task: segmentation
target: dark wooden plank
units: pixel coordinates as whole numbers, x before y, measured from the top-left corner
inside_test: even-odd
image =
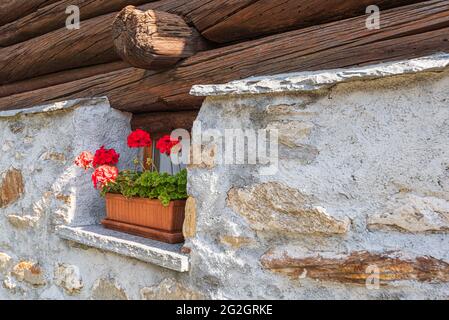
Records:
[[[17,82],[7,84],[0,86],[0,97],[5,97],[7,96],[35,90],[69,82],[98,75],[99,75],[131,67],[126,62],[120,61],[73,69],[68,70],[37,77]]]
[[[174,130],[179,128],[189,130],[192,128],[193,123],[196,118],[198,114],[198,110],[185,110],[187,111],[169,112],[158,112],[137,114],[133,115],[132,121],[131,123],[133,130],[139,128],[147,131],[151,133],[168,133]]]

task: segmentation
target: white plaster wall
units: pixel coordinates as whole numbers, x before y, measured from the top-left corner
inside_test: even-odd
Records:
[[[192,248],[192,277],[205,279],[199,286],[211,293],[214,298],[337,299],[372,298],[383,299],[426,298],[448,299],[449,285],[444,281],[394,281],[377,290],[368,290],[365,286],[311,278],[305,272],[302,278],[287,276],[262,267],[261,259],[269,251],[292,257],[326,255],[338,258],[359,251],[382,253],[396,251],[406,257],[430,256],[443,262],[446,267],[449,260],[449,237],[446,230],[441,229],[441,223],[448,227],[449,175],[449,74],[444,72],[440,74],[420,74],[339,84],[333,87],[300,93],[279,93],[231,95],[207,97],[198,117],[203,129],[213,128],[222,131],[231,128],[258,129],[273,126],[280,129],[281,138],[279,172],[271,176],[260,176],[257,165],[212,166],[191,166],[189,173],[189,192],[197,201],[197,235],[185,244]],[[411,220],[409,227],[419,228],[428,218],[433,228],[440,228],[440,232],[415,232],[408,230],[369,230],[368,221],[372,217],[396,209],[403,214],[398,220]],[[310,199],[309,209],[319,207],[335,221],[350,220],[348,231],[341,234],[315,234],[313,224],[323,217],[316,213],[307,217],[302,198]],[[287,196],[282,198],[283,194],[266,196],[250,188],[265,184],[279,183],[286,188]],[[229,206],[229,194],[232,189],[247,190],[246,197],[236,197],[236,207]],[[265,215],[262,229],[247,217]],[[288,212],[296,212],[296,219],[285,220]],[[284,228],[269,219],[272,214],[279,223],[285,222]],[[264,83],[260,90],[270,86],[269,80],[260,81]],[[427,201],[432,204],[422,207],[419,201]],[[303,226],[308,222],[313,223],[309,230]],[[432,222],[435,215],[441,220]]]
[[[141,288],[156,284],[173,273],[153,265],[98,250],[60,239],[55,233],[55,227],[60,224],[76,226],[98,223],[104,216],[104,201],[92,185],[90,174],[73,165],[73,160],[81,151],[88,150],[92,152],[102,145],[116,149],[120,154],[121,167],[128,167],[135,155],[126,145],[126,138],[130,131],[130,115],[110,108],[106,98],[69,101],[36,108],[15,114],[6,112],[0,115],[0,175],[13,167],[21,172],[24,182],[24,191],[18,200],[0,209],[0,299],[88,299],[92,297],[125,297],[139,300]],[[36,275],[30,274],[23,280],[13,272],[22,261],[36,265]],[[80,282],[83,286],[76,292],[70,292],[64,289],[71,286],[66,283],[61,283],[61,279],[75,285]],[[10,222],[9,215],[21,216],[22,225],[15,225]],[[94,289],[100,279],[106,279],[110,287]],[[65,277],[57,272],[58,264],[64,265]]]

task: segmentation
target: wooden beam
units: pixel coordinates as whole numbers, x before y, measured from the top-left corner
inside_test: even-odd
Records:
[[[87,20],[83,22],[83,27],[77,30],[68,30],[64,28],[55,31],[33,39],[15,45],[0,49],[0,84],[4,84],[64,70],[111,62],[120,60],[112,48],[111,22],[114,17],[114,13]]]
[[[377,5],[382,11],[404,5],[416,3],[423,0],[297,0],[261,0],[257,1],[231,1],[232,4],[227,4],[228,9],[235,9],[231,12],[226,14],[219,7],[213,8],[217,3],[211,2],[207,5],[212,8],[202,8],[217,12],[202,16],[192,13],[192,22],[205,38],[216,42],[223,43],[262,36],[334,21],[357,16],[364,15],[369,5]]]
[[[8,46],[25,41],[52,31],[65,27],[65,23],[67,18],[66,9],[69,5],[75,5],[79,7],[82,21],[98,16],[118,11],[127,5],[138,5],[150,2],[154,2],[156,0],[113,0],[103,1],[81,0],[57,0],[53,1],[39,1],[45,2],[43,6],[37,8],[28,14],[20,18],[12,19],[11,22],[0,27],[0,47]],[[27,1],[19,0],[21,6],[32,1]],[[0,3],[0,12],[2,12],[1,7]]]
[[[5,97],[7,96],[35,90],[69,82],[102,74],[106,74],[110,72],[130,67],[126,62],[120,61],[109,63],[63,71],[33,78],[0,86],[0,97]]]
[[[114,43],[116,51],[120,57],[134,67],[146,69],[160,69],[173,65],[181,59],[191,56],[199,51],[203,51],[209,47],[195,29],[189,27],[184,20],[180,16],[164,12],[153,10],[142,11],[132,6],[127,6],[116,17],[113,24],[113,33]]]
[[[332,0],[341,6],[335,15],[325,12],[334,12],[334,10],[323,10],[325,4],[322,0],[311,8],[303,6],[311,1],[298,1],[277,0],[272,1],[238,0],[162,0],[149,3],[139,7],[142,11],[151,9],[180,15],[188,22],[192,23],[207,37],[219,42],[223,42],[243,38],[253,37],[296,27],[301,24],[302,18],[309,23],[320,21],[323,14],[325,19],[335,19],[342,15],[358,14],[363,6],[354,0],[346,1]],[[82,21],[82,27],[78,30],[68,30],[64,27],[32,39],[0,49],[0,84],[9,83],[73,68],[117,61],[119,57],[114,50],[112,31],[110,27],[117,13],[111,13]],[[37,14],[14,25],[10,25],[9,33],[0,29],[0,35],[5,34],[5,43],[9,43],[16,36],[22,34],[24,39],[42,31],[36,31],[43,27],[43,31],[47,25],[52,27],[64,21],[65,10],[61,15],[62,3],[53,3],[54,9],[48,8],[41,15]],[[87,1],[92,4],[81,8],[87,12],[87,16],[102,12],[107,12],[120,6],[126,0],[114,0],[101,3],[109,3],[101,5],[99,1]],[[360,0],[365,5],[367,1],[373,4],[385,4],[387,0]],[[392,0],[390,5],[399,5],[406,0]],[[301,18],[296,18],[296,11],[305,8],[302,12]],[[260,18],[261,12],[269,12],[270,17]],[[269,6],[280,1],[280,6],[273,8]],[[302,2],[303,7],[293,9]],[[139,4],[139,0],[131,0]],[[77,0],[82,4],[86,1]]]
[[[21,0],[2,0],[0,3],[0,26],[20,18],[36,10],[45,5],[54,3],[59,0],[25,0],[27,1]]]
[[[189,130],[191,129],[196,118],[198,114],[198,110],[186,110],[188,111],[168,112],[158,112],[150,113],[134,114],[131,123],[133,130],[139,128],[147,131],[151,133],[169,133],[174,130],[179,128]]]
[[[115,51],[111,27],[117,13],[115,12],[83,21],[81,29],[69,30],[64,27],[33,39],[0,49],[0,85],[69,69],[121,60]],[[153,9],[168,12],[179,11],[180,2],[189,0],[163,0],[146,4],[138,8],[145,10]],[[201,0],[206,2],[209,0]]]
[[[46,102],[83,97],[107,95],[113,107],[133,112],[164,111],[196,108],[201,102],[202,98],[190,96],[189,91],[192,85],[199,84],[222,83],[251,76],[270,75],[288,72],[334,68],[411,58],[441,51],[449,51],[449,2],[441,0],[434,0],[382,12],[382,27],[377,30],[368,30],[365,26],[365,16],[289,32],[199,53],[182,61],[173,69],[157,72],[131,68],[121,70],[106,74],[0,99],[0,110],[27,107]]]

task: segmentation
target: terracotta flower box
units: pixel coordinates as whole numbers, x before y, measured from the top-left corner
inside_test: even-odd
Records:
[[[105,197],[106,199],[106,218],[101,223],[107,228],[148,238],[169,243],[179,243],[184,241],[182,229],[185,213],[185,206],[186,200],[178,200],[170,201],[169,206],[164,206],[158,199],[138,198],[127,198],[122,195],[118,194],[107,193]]]

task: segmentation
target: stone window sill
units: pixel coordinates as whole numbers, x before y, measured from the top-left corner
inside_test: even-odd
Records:
[[[58,226],[55,231],[61,238],[72,241],[91,247],[111,252],[157,265],[162,267],[180,272],[185,272],[189,270],[189,257],[179,252],[183,244],[168,244],[127,234],[107,229],[99,225],[91,225],[89,226],[74,227],[66,226]]]

